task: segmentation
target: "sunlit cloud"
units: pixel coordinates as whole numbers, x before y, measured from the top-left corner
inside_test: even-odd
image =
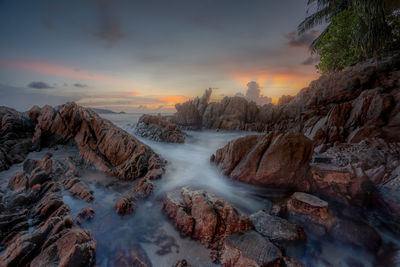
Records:
[[[240,84],[243,88],[247,88],[247,83],[252,80],[256,82],[263,88],[262,92],[265,96],[272,97],[272,102],[276,102],[278,98],[282,95],[287,94],[293,95],[297,94],[300,89],[307,87],[310,81],[318,77],[318,73],[282,73],[270,71],[261,71],[257,72],[232,72],[230,75],[233,80]]]

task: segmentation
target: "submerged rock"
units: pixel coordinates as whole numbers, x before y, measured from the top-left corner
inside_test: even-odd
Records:
[[[284,134],[280,132],[273,132],[265,135],[251,135],[236,139],[230,142],[224,147],[218,150],[215,155],[214,161],[224,174],[241,181],[264,186],[284,188],[293,188],[298,190],[307,191],[311,189],[312,184],[308,177],[309,163],[311,159],[313,151],[313,146],[312,141],[299,133],[290,133]]]
[[[180,130],[180,129],[176,124],[172,122],[172,118],[165,116],[157,115],[159,116],[153,115],[147,115],[145,114],[140,117],[138,122],[135,128],[135,133],[142,137],[148,138],[155,141],[164,142],[180,143],[184,143],[186,134]]]
[[[163,206],[163,210],[176,227],[183,235],[191,237],[193,239],[198,240],[206,246],[218,245],[218,243],[230,234],[250,229],[252,229],[251,221],[247,215],[234,208],[231,204],[212,195],[202,190],[195,191],[185,188],[180,191],[168,194],[164,199]]]

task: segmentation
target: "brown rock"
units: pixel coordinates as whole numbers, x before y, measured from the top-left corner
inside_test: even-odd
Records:
[[[287,203],[287,212],[294,214],[305,215],[308,219],[329,229],[334,225],[335,221],[335,217],[330,210],[327,202],[320,199],[312,195],[300,192],[295,192],[289,199]]]
[[[298,133],[291,133],[283,134],[279,132],[274,132],[264,135],[256,135],[243,137],[230,142],[223,148],[217,150],[214,161],[224,174],[241,181],[254,184],[266,186],[294,188],[299,190],[308,191],[311,187],[311,183],[308,177],[308,171],[313,149],[312,141]]]
[[[117,127],[107,120],[100,118],[97,114],[92,111],[79,106],[74,103],[69,103],[59,106],[57,110],[49,106],[43,107],[37,117],[37,123],[33,140],[37,146],[41,147],[60,143],[64,143],[72,140],[77,144],[80,154],[85,161],[94,164],[97,169],[109,174],[125,180],[131,180],[143,177],[154,170],[162,170],[165,164],[165,162],[147,146],[139,141],[135,138]]]
[[[57,266],[90,266],[94,265],[95,247],[96,245],[94,240],[90,233],[77,227],[74,227],[70,229],[62,231],[57,234],[57,238],[55,242],[44,247],[42,249],[41,253],[32,260],[30,266],[46,266],[50,264],[57,264]]]
[[[153,191],[154,183],[148,179],[146,178],[141,178],[137,183],[133,189],[131,190],[120,199],[117,201],[115,207],[114,207],[118,214],[123,215],[125,215],[133,213],[136,209],[137,201],[147,198],[152,192]]]
[[[17,172],[10,178],[9,185],[14,191],[18,191],[27,189],[27,178],[25,174],[25,172]]]
[[[145,114],[140,117],[135,129],[136,134],[142,137],[148,138],[155,141],[164,142],[180,143],[184,143],[186,135],[179,128],[175,123],[173,123],[171,118],[167,116],[156,115],[147,115]]]
[[[229,235],[241,231],[247,230],[252,228],[251,222],[247,215],[243,214],[226,201],[219,199],[201,190],[195,191],[186,188],[182,188],[181,192],[175,192],[167,195],[164,199],[163,210],[171,220],[179,231],[183,234],[201,242],[208,247],[219,242]]]
[[[80,198],[88,202],[90,202],[94,199],[93,192],[86,184],[77,178],[75,177],[76,178],[65,179],[61,181],[64,185],[67,190],[75,196]]]

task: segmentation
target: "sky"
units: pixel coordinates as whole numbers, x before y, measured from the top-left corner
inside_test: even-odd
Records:
[[[244,97],[254,95],[263,103],[269,99],[275,102],[282,95],[294,95],[311,81],[319,76],[314,66],[318,59],[311,55],[308,46],[318,32],[311,31],[299,37],[296,32],[297,25],[306,15],[306,0],[158,0],[135,1],[131,0],[0,0],[0,105],[5,105],[24,111],[35,105],[58,105],[68,101],[76,101],[79,105],[129,112],[173,112],[175,104],[201,95],[206,88],[213,88],[213,100],[217,101],[225,96],[240,95]]]

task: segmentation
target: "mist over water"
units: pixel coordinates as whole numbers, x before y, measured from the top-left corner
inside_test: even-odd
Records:
[[[182,237],[175,229],[162,212],[162,199],[166,193],[186,187],[194,189],[202,189],[230,202],[237,208],[249,214],[262,209],[270,210],[272,200],[286,196],[289,192],[262,188],[234,181],[222,175],[214,164],[210,163],[209,158],[217,149],[222,147],[233,139],[253,133],[245,132],[223,132],[207,131],[195,132],[189,131],[185,144],[175,144],[155,142],[142,138],[138,138],[168,161],[165,173],[159,180],[155,181],[154,193],[147,199],[139,202],[134,214],[119,216],[114,209],[114,205],[119,198],[135,185],[136,181],[121,181],[115,178],[95,170],[81,170],[79,174],[81,180],[88,184],[93,191],[94,201],[89,203],[74,197],[67,191],[63,191],[63,200],[71,209],[70,214],[75,217],[83,208],[90,206],[96,211],[93,219],[82,223],[81,227],[91,231],[96,241],[96,261],[99,266],[109,266],[133,257],[132,255],[138,255],[157,267],[170,267],[178,260],[185,259],[193,266],[216,266],[210,259],[210,251],[198,242]],[[363,248],[357,248],[338,241],[333,237],[317,237],[307,232],[307,243],[304,249],[304,256],[297,251],[293,251],[289,256],[298,257],[306,264],[312,266],[374,266],[376,252],[370,252]],[[126,114],[102,114],[102,116],[133,135],[134,127],[140,115]],[[56,149],[46,149],[40,152],[29,153],[28,158],[40,159],[48,152],[53,153],[53,159],[64,160],[67,156],[78,152],[75,147],[61,146]],[[1,187],[7,186],[9,177],[16,172],[22,170],[22,163],[13,165],[9,170],[0,172]],[[396,257],[399,244],[398,238],[389,231],[381,231],[383,240],[394,248],[393,252]],[[325,263],[321,265],[309,264],[314,255],[318,255]],[[375,216],[371,216],[363,219],[371,224],[379,225]],[[346,212],[332,207],[337,215]]]

